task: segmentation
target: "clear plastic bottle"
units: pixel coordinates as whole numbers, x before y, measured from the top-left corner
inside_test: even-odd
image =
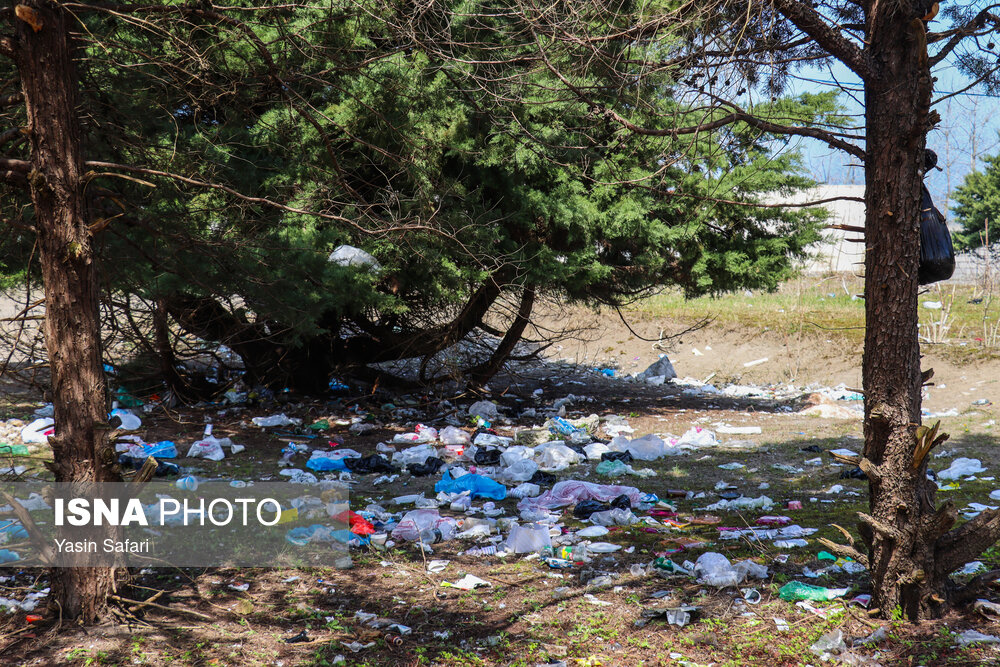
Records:
[[[541,558],[553,558],[566,560],[576,562],[589,562],[590,558],[587,549],[585,545],[544,547],[541,553]]]

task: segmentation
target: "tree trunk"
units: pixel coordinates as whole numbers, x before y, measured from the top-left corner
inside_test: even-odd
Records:
[[[914,465],[917,427],[920,423],[921,381],[917,306],[919,250],[919,201],[931,89],[922,24],[906,17],[901,3],[875,3],[868,19],[869,52],[874,76],[866,85],[866,326],[863,371],[865,393],[864,460],[862,466],[869,478],[871,515],[861,515],[861,532],[868,544],[874,607],[886,618],[899,608],[905,617],[914,620],[938,615],[946,602],[947,573],[939,577],[935,562],[935,540],[951,527],[950,512],[934,517],[934,484],[926,479],[926,456]]]
[[[102,361],[98,303],[98,280],[84,201],[80,129],[76,114],[77,88],[66,12],[57,5],[39,0],[24,0],[17,13],[15,55],[26,105],[31,151],[30,185],[45,293],[46,317],[44,331],[51,372],[56,434],[49,440],[53,449],[55,481],[119,481],[105,427],[107,405]],[[113,568],[57,568],[50,571],[53,603],[64,617],[92,624],[101,618],[114,583]]]

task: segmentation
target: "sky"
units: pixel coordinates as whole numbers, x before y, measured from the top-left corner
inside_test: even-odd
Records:
[[[954,67],[946,61],[933,72],[936,78],[934,100],[941,100],[933,105],[943,120],[928,136],[928,146],[938,154],[941,171],[935,170],[925,181],[937,207],[951,220],[949,196],[961,184],[967,174],[981,164],[980,157],[1000,153],[1000,98],[986,94],[981,88],[949,97],[950,93],[964,89],[971,82]],[[816,140],[803,137],[798,144],[806,159],[806,164],[816,181],[832,184],[864,184],[864,174],[857,160]],[[838,81],[847,90],[839,95],[840,102],[862,123],[863,97],[860,79],[838,62],[834,68],[803,70],[791,83],[790,92],[796,93],[827,91]]]

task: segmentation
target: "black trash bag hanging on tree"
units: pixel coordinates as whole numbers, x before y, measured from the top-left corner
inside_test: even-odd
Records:
[[[920,260],[918,272],[918,281],[921,286],[936,282],[946,280],[952,276],[955,268],[955,256],[951,236],[944,217],[934,205],[926,186],[921,184],[920,249]],[[925,150],[925,174],[937,166],[937,157],[933,150]]]

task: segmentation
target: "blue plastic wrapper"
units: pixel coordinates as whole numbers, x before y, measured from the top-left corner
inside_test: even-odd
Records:
[[[554,426],[549,429],[567,436],[584,429],[575,428],[570,422],[558,416],[553,418]]]
[[[435,492],[456,493],[470,491],[473,498],[488,498],[502,501],[507,495],[507,487],[487,477],[471,473],[462,476],[456,479],[452,479],[449,472],[445,471],[443,478],[434,486]]]

